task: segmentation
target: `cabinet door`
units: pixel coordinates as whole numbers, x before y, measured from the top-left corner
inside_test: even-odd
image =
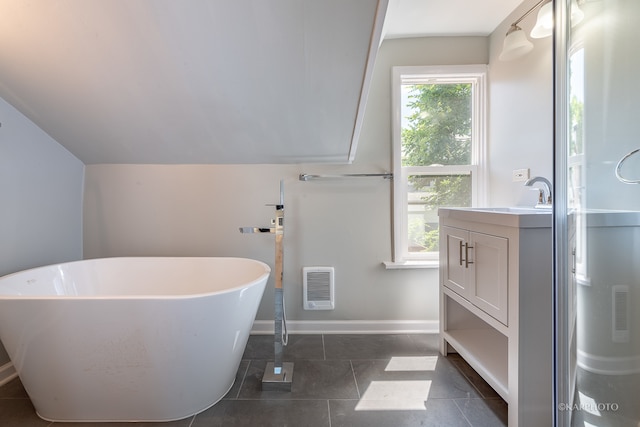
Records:
[[[464,259],[465,251],[465,245],[468,241],[469,233],[468,231],[442,225],[440,233],[441,239],[440,244],[441,254],[446,255],[440,259],[443,285],[463,296],[468,299],[470,296],[468,280],[468,269]]]
[[[469,243],[471,247],[469,251],[469,281],[473,283],[468,286],[471,293],[469,300],[475,305],[504,324],[508,325],[508,239],[500,237],[481,233],[469,232]]]

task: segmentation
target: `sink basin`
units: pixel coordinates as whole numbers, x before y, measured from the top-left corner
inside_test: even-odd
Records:
[[[551,209],[528,207],[475,207],[471,208],[440,208],[438,212],[439,216],[466,221],[470,221],[522,228],[538,228],[551,227],[552,221]]]

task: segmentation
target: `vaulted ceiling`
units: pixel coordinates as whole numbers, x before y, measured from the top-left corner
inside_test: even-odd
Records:
[[[381,40],[388,0],[0,0],[0,96],[85,163],[285,163],[318,162],[349,163],[354,157],[375,55]],[[398,23],[418,0],[391,0],[397,17],[386,27],[390,35],[403,36]],[[420,0],[430,4],[458,1],[477,3],[477,0]],[[486,0],[490,3],[502,3],[506,0]],[[494,21],[485,28],[496,27]]]

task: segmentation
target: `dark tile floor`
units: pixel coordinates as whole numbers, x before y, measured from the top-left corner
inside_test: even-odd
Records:
[[[275,426],[310,427],[443,426],[488,427],[507,426],[507,405],[462,359],[454,355],[444,358],[438,354],[437,335],[290,335],[283,359],[294,363],[292,392],[261,391],[261,379],[267,362],[273,358],[273,336],[251,336],[233,387],[223,400],[206,411],[183,420],[167,423],[136,423],[137,426],[195,427],[236,426],[262,427]],[[126,423],[53,423],[39,419],[20,382],[17,378],[0,389],[0,425],[7,427],[51,426],[55,427],[97,425],[106,427],[131,425]]]

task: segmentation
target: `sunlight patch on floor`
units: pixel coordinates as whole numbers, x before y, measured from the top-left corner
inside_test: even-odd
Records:
[[[420,380],[418,381],[372,381],[364,394],[356,406],[356,411],[408,410],[426,410],[425,403],[428,397],[431,384],[431,380]]]
[[[438,360],[438,356],[423,356],[419,357],[392,357],[385,369],[386,372],[413,371],[434,371]]]

